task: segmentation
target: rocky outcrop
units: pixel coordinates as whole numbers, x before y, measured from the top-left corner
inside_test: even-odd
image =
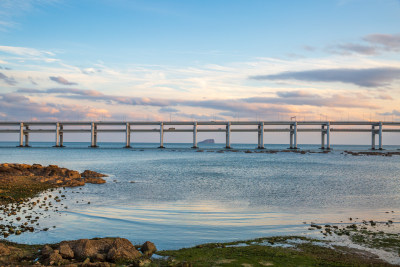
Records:
[[[86,170],[82,173],[64,168],[59,167],[56,165],[43,166],[39,164],[27,165],[29,164],[11,164],[5,163],[0,165],[0,178],[6,179],[10,177],[17,176],[21,176],[28,177],[36,182],[53,184],[61,187],[71,187],[82,186],[86,183],[101,184],[106,182],[105,180],[99,177],[105,177],[106,175],[92,171]]]
[[[41,262],[48,265],[84,264],[90,264],[87,266],[106,266],[98,263],[133,263],[135,266],[146,261],[157,250],[153,243],[148,241],[144,243],[140,249],[142,252],[141,254],[130,241],[124,238],[96,238],[94,239],[83,239],[71,241],[64,241],[51,247],[47,245],[42,248],[41,253]]]
[[[198,143],[201,144],[214,144],[215,142],[215,140],[213,139],[206,139]]]

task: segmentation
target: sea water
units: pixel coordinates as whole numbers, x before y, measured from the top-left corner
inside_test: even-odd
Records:
[[[159,249],[174,249],[209,242],[219,242],[268,236],[305,233],[310,222],[335,223],[346,220],[350,217],[371,220],[378,220],[385,216],[395,221],[400,221],[400,156],[387,157],[379,156],[354,156],[344,154],[344,150],[367,150],[368,146],[334,146],[331,153],[309,153],[305,154],[281,152],[275,154],[263,153],[245,153],[249,148],[253,152],[257,151],[254,145],[234,144],[235,151],[225,150],[223,144],[201,144],[202,152],[189,148],[191,144],[166,144],[166,149],[157,149],[157,144],[134,144],[132,149],[124,149],[122,143],[100,143],[100,148],[88,148],[88,143],[66,143],[66,148],[53,148],[51,143],[31,143],[31,148],[17,148],[15,143],[2,142],[0,146],[0,163],[53,164],[79,171],[92,170],[107,174],[106,184],[97,185],[89,184],[79,188],[67,188],[63,193],[66,197],[58,212],[51,210],[41,215],[40,226],[49,230],[10,236],[9,240],[29,244],[58,242],[62,240],[101,237],[124,237],[136,244],[149,240],[155,243]],[[302,145],[301,149],[320,152],[317,145]],[[288,145],[269,145],[267,149],[286,149]],[[396,146],[387,146],[387,150],[398,150]]]

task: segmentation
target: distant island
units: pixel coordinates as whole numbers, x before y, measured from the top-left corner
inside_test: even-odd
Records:
[[[215,140],[213,139],[206,139],[198,143],[201,144],[214,144],[215,142]]]

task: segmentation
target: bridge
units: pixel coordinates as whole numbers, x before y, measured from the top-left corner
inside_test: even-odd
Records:
[[[64,147],[63,141],[65,134],[81,133],[90,133],[91,147],[97,147],[97,138],[99,133],[125,133],[125,147],[131,148],[131,137],[132,133],[155,132],[159,133],[160,139],[159,148],[164,148],[164,134],[168,133],[189,132],[193,133],[193,144],[192,148],[198,148],[197,137],[197,133],[202,132],[225,132],[226,136],[226,149],[231,148],[231,134],[235,132],[258,132],[258,149],[265,149],[264,138],[265,133],[272,132],[287,132],[290,134],[289,143],[289,149],[298,149],[297,136],[298,132],[319,132],[321,136],[321,149],[331,149],[330,138],[332,132],[366,132],[371,134],[371,149],[376,149],[376,136],[378,136],[378,149],[383,150],[382,132],[396,132],[400,133],[400,122],[364,121],[193,121],[156,121],[152,122],[140,121],[134,121],[130,122],[124,121],[84,121],[47,122],[31,121],[29,122],[0,122],[0,134],[5,133],[16,133],[19,138],[19,147],[29,147],[29,134],[54,133],[54,147]]]

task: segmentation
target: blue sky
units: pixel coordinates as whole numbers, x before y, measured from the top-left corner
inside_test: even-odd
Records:
[[[400,0],[324,0],[292,1],[220,0],[216,1],[90,0],[0,0],[0,120],[170,120],[206,120],[213,119],[268,120],[289,119],[293,116],[309,120],[323,117],[333,120],[349,119],[358,120],[400,120]]]

